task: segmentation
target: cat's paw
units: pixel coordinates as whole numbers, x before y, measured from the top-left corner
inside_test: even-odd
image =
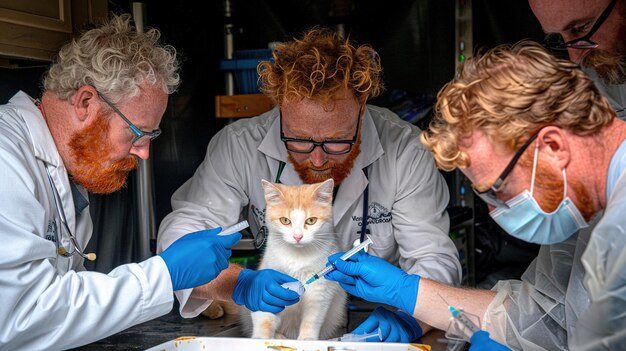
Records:
[[[214,301],[201,313],[211,319],[216,319],[222,317],[225,313],[223,308],[219,302],[220,301]]]
[[[297,338],[298,340],[313,341],[318,340],[319,338],[311,336],[305,336],[301,335]]]
[[[215,300],[201,313],[211,319],[216,319],[221,317],[225,314],[239,314],[240,307],[233,302]]]
[[[276,339],[287,339],[287,338],[284,334],[280,333],[276,333],[275,338]]]

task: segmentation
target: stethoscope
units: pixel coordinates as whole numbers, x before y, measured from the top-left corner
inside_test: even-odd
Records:
[[[369,183],[364,190],[363,195],[363,212],[359,242],[354,243],[355,246],[364,241],[366,233],[367,228],[368,216],[368,197]],[[279,165],[276,178],[275,179],[275,183],[281,183],[280,178],[286,164],[284,161],[279,161]],[[367,179],[368,177],[368,173],[367,168],[363,168],[363,171]],[[336,199],[333,197],[333,201]]]
[[[66,250],[62,245],[57,231],[55,231],[55,238],[58,254],[64,257],[69,257],[75,254],[77,254],[83,258],[92,261],[96,259],[96,253],[89,253],[85,254],[71,231],[67,222],[60,195],[51,177],[47,164],[45,168],[48,180],[52,190],[55,206],[61,222],[67,232],[70,239],[70,251]]]
[[[61,222],[65,228],[70,239],[70,245],[73,245],[73,249],[67,251],[62,245],[56,230],[55,231],[55,244],[57,247],[57,253],[64,257],[69,257],[75,254],[77,254],[83,258],[92,261],[96,259],[96,253],[89,253],[85,254],[69,228],[63,207],[60,195],[50,174],[47,164],[44,164],[44,166],[48,180],[52,190],[55,206]],[[45,112],[39,98],[33,102],[40,111],[45,118]]]

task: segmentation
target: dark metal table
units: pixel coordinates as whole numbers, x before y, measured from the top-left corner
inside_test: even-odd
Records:
[[[102,340],[72,350],[78,351],[119,350],[144,350],[177,338],[184,336],[217,337],[242,337],[237,315],[226,315],[218,319],[213,320],[202,315],[189,319],[182,318],[178,312],[178,305],[177,302],[170,313],[156,319],[135,326]],[[352,330],[366,319],[373,307],[362,301],[357,304],[358,308],[349,311],[348,329]],[[431,345],[433,351],[446,350],[446,344],[438,341],[444,337],[442,331],[432,331],[422,337],[422,342]]]
[[[202,315],[190,319],[182,318],[178,312],[178,305],[176,302],[174,308],[168,314],[158,318],[132,327],[128,329],[104,339],[72,350],[88,351],[105,350],[143,350],[183,336],[218,336],[239,337],[241,333],[238,324],[239,317],[235,315],[226,315],[218,319],[213,320]]]

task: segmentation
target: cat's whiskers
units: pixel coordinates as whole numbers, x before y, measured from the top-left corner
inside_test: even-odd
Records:
[[[329,255],[335,253],[338,249],[333,240],[328,240],[326,239],[320,240],[320,236],[316,235],[316,239],[299,245],[292,242],[288,242],[284,240],[276,240],[272,242],[273,249],[277,249],[280,252],[291,252],[297,255]],[[332,234],[331,232],[325,237],[330,238]]]
[[[330,245],[326,245],[323,243],[321,243],[316,241],[311,243],[311,246],[318,249],[317,251],[330,251],[331,246]]]
[[[336,232],[317,232],[315,236],[321,238],[329,238],[334,239],[331,241],[335,241],[338,236],[338,233]]]

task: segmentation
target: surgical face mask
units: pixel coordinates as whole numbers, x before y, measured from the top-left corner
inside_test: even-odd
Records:
[[[533,243],[545,245],[561,242],[566,240],[579,230],[587,226],[586,222],[578,209],[567,195],[567,182],[565,169],[563,169],[564,187],[563,200],[555,211],[547,213],[541,209],[532,195],[534,189],[534,185],[537,161],[538,147],[536,145],[534,157],[530,192],[527,190],[506,202],[508,207],[498,207],[490,213],[495,222],[511,235],[522,240]]]

